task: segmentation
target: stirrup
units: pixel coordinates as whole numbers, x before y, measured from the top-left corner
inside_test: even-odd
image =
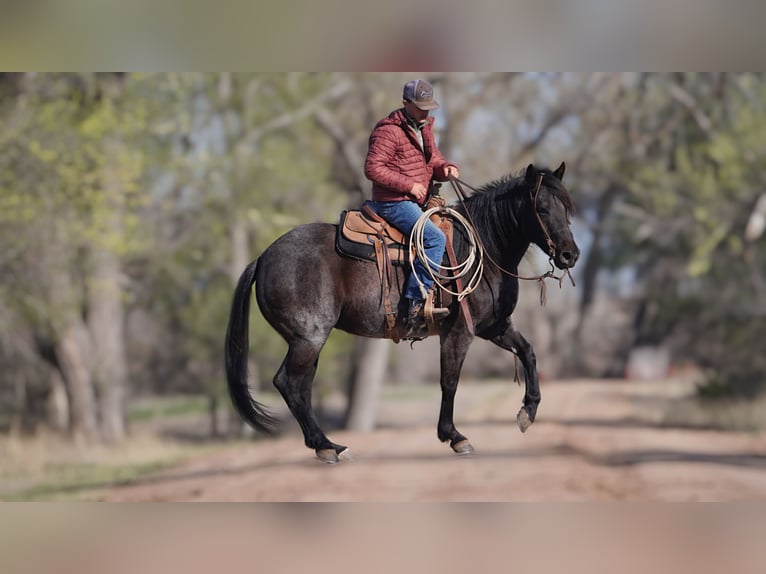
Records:
[[[435,307],[431,310],[431,314],[434,319],[441,319],[449,315],[450,311],[448,308],[442,307]]]
[[[427,295],[426,299],[423,306],[423,316],[430,327],[434,322],[442,319],[449,315],[450,311],[448,308],[435,306],[435,294],[434,290],[430,290]]]

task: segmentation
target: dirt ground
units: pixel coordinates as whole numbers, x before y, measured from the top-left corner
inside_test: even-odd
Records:
[[[460,457],[436,439],[435,423],[439,407],[438,388],[429,387],[418,395],[380,403],[379,429],[373,432],[327,432],[333,441],[350,446],[351,458],[337,465],[325,465],[314,458],[295,429],[280,438],[259,441],[195,459],[182,466],[109,491],[103,498],[110,501],[577,501],[627,500],[632,501],[707,501],[766,500],[766,435],[670,427],[666,424],[669,405],[692,391],[691,383],[678,381],[645,382],[579,380],[543,383],[537,422],[523,435],[514,423],[524,390],[512,383],[463,383],[458,391],[455,423],[475,447],[475,454]]]

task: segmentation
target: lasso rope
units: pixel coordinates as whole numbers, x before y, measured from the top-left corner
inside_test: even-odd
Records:
[[[410,234],[410,243],[415,249],[417,257],[422,261],[431,277],[439,288],[457,297],[458,301],[462,300],[477,288],[482,278],[484,262],[484,250],[473,226],[459,212],[447,207],[434,207],[426,211],[417,221]],[[453,266],[443,266],[440,261],[433,261],[425,254],[424,239],[425,228],[431,216],[437,213],[451,218],[463,226],[469,241],[469,251],[465,260]],[[478,259],[478,262],[472,276],[462,291],[458,292],[449,289],[445,284],[468,275]],[[410,265],[420,287],[422,295],[425,299],[427,295],[425,287],[415,271],[415,258],[411,258]]]

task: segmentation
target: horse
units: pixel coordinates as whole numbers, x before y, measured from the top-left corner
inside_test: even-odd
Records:
[[[289,349],[272,381],[301,427],[306,446],[323,462],[336,463],[349,452],[346,446],[334,443],[324,434],[312,409],[312,385],[321,351],[333,327],[361,337],[386,338],[386,318],[380,294],[380,278],[375,264],[338,255],[334,247],[337,225],[326,223],[310,223],[296,227],[281,236],[244,269],[235,288],[225,340],[225,366],[228,391],[236,411],[254,429],[271,434],[278,422],[265,406],[252,398],[248,385],[247,358],[249,341],[248,324],[253,285],[258,306],[265,319],[286,341]],[[535,420],[541,398],[534,349],[510,321],[519,295],[518,265],[532,243],[548,254],[552,264],[562,271],[574,267],[580,253],[570,228],[570,215],[575,211],[572,196],[563,184],[564,162],[554,171],[529,165],[525,171],[507,175],[476,189],[471,196],[451,207],[472,222],[491,265],[487,265],[475,290],[466,297],[474,328],[472,333],[455,297],[448,316],[439,323],[441,407],[437,427],[438,440],[449,443],[455,454],[473,453],[471,442],[456,429],[453,419],[454,400],[464,360],[475,335],[515,354],[521,360],[525,381],[524,401],[516,422],[523,433]],[[464,260],[470,245],[467,232],[454,226],[453,245],[458,260]],[[397,268],[398,285],[403,285],[407,269]]]

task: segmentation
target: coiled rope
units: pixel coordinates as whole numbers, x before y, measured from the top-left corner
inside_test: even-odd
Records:
[[[417,257],[423,262],[429,274],[438,287],[456,297],[458,301],[461,301],[478,287],[482,277],[484,266],[484,251],[480,240],[474,228],[459,212],[447,207],[434,207],[425,211],[415,224],[410,235],[410,244],[414,246]],[[441,261],[433,261],[425,254],[424,239],[425,228],[431,216],[437,214],[449,217],[463,226],[469,241],[469,247],[468,254],[465,260],[453,266],[443,266]],[[447,287],[446,284],[468,275],[476,262],[475,268],[471,277],[466,283],[465,287],[459,292],[454,291]],[[409,262],[420,287],[424,299],[427,294],[425,287],[415,271],[415,257]]]

